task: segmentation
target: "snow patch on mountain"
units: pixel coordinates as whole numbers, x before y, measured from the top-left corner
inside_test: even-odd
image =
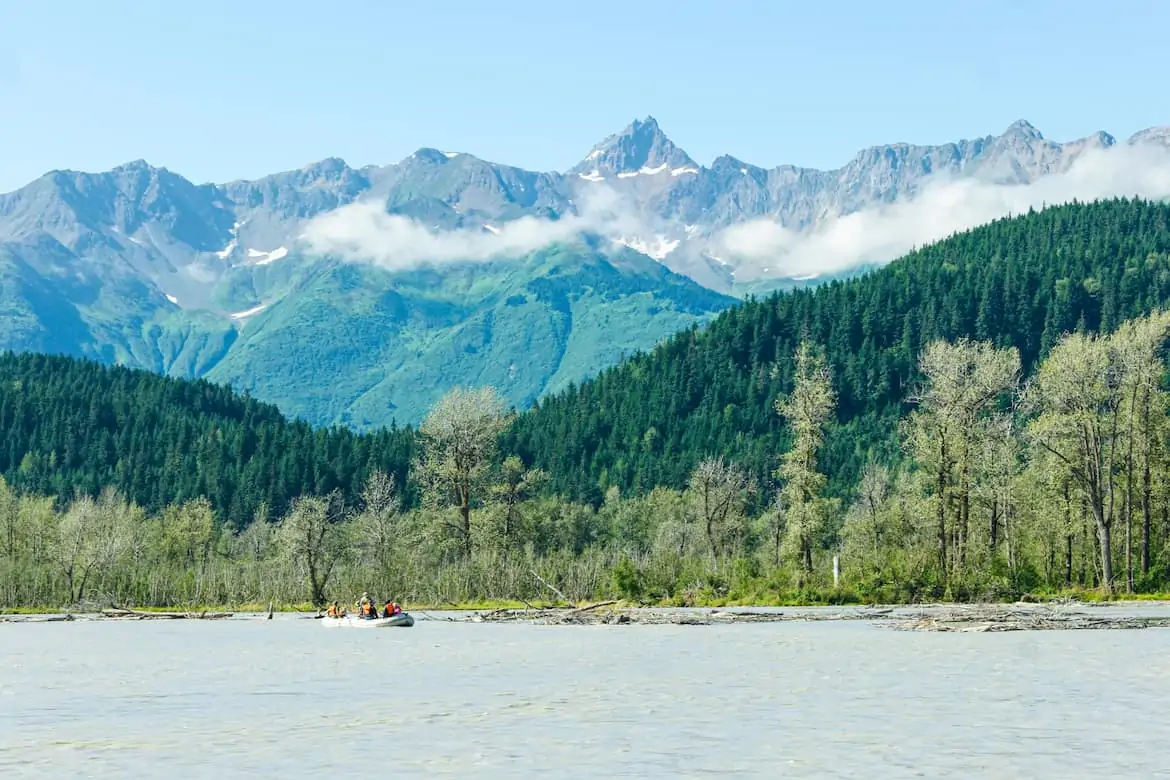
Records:
[[[232,237],[227,246],[222,250],[214,253],[222,260],[227,260],[235,251],[238,247],[238,234],[239,228],[243,226],[247,220],[237,220],[229,230],[229,234]]]
[[[620,236],[613,239],[617,243],[625,246],[658,261],[662,261],[679,246],[681,240],[671,239],[662,235],[655,235],[652,240],[645,240],[641,238]]]
[[[231,256],[238,247],[238,243],[237,239],[233,238],[224,249],[215,253],[221,260],[226,260]]]
[[[244,311],[233,313],[229,316],[233,319],[239,321],[249,318],[259,313],[267,308],[267,304],[260,304],[260,305]]]
[[[668,164],[664,163],[652,168],[647,166],[643,166],[636,171],[623,171],[617,173],[617,177],[621,179],[630,178],[642,175],[648,175],[652,176],[662,173],[668,169]],[[688,173],[698,174],[699,170],[692,166],[685,166],[671,170],[671,175],[676,176]]]
[[[257,260],[253,265],[260,266],[267,265],[287,256],[288,252],[286,247],[282,246],[268,252],[257,250],[250,247],[247,251],[247,257]]]

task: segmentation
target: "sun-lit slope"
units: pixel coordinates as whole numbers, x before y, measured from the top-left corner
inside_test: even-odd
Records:
[[[634,251],[603,255],[585,243],[539,251],[519,260],[459,264],[392,272],[364,264],[319,263],[283,291],[283,296],[240,322],[240,339],[207,378],[232,384],[314,423],[345,423],[361,429],[390,422],[417,422],[445,391],[455,385],[492,385],[517,407],[525,407],[545,392],[584,379],[628,353],[652,347],[659,340],[725,309],[733,300],[704,289]],[[241,308],[255,298],[237,298]]]

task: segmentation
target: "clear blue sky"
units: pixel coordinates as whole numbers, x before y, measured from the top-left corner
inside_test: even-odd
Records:
[[[424,145],[536,169],[564,169],[576,163],[600,138],[649,113],[701,164],[725,152],[765,167],[784,163],[836,168],[862,147],[891,141],[941,142],[999,132],[1016,118],[1027,118],[1051,139],[1066,140],[1103,129],[1122,137],[1150,125],[1170,123],[1170,62],[1166,55],[1170,1],[1058,2],[1047,0],[898,2],[771,0],[562,0],[326,1],[316,0],[100,0],[4,0],[0,34],[0,192],[13,189],[55,167],[97,171],[139,157],[202,182],[254,177],[336,155],[355,165],[395,162]]]

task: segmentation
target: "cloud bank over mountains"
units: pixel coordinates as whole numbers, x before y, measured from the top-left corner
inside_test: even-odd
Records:
[[[751,220],[726,229],[716,237],[717,252],[739,262],[739,278],[779,275],[801,277],[846,271],[867,263],[886,263],[915,248],[1000,218],[1063,203],[1135,196],[1156,201],[1170,196],[1170,148],[1152,145],[1121,145],[1087,152],[1074,160],[1067,170],[1043,176],[1028,184],[1000,184],[974,179],[937,178],[912,199],[878,206],[831,219],[804,233],[791,231],[768,219]]]
[[[303,237],[312,251],[336,256],[352,262],[368,262],[390,270],[400,270],[421,265],[439,265],[519,257],[555,244],[574,240],[586,232],[614,238],[644,233],[646,229],[631,204],[611,188],[600,186],[584,192],[577,213],[554,219],[525,216],[509,221],[485,222],[477,226],[445,230],[434,229],[413,218],[386,212],[382,201],[368,200],[350,204],[314,218],[307,224]]]
[[[771,218],[752,219],[705,235],[650,217],[625,195],[600,182],[580,191],[576,212],[554,220],[530,216],[451,230],[438,230],[409,217],[386,213],[382,202],[364,200],[318,216],[307,224],[303,236],[311,251],[394,269],[516,257],[592,232],[632,246],[662,244],[667,237],[684,242],[697,242],[702,250],[734,269],[737,281],[783,277],[799,278],[844,272],[865,264],[885,263],[917,247],[1006,216],[1061,203],[1134,196],[1150,199],[1170,198],[1170,148],[1160,143],[1143,143],[1088,150],[1078,156],[1063,170],[1042,175],[1025,184],[997,183],[975,177],[959,178],[942,172],[927,179],[914,197],[869,207],[841,216],[831,216],[802,231],[787,229]]]

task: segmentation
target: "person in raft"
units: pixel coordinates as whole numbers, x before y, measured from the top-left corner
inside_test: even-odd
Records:
[[[402,608],[396,603],[392,601],[387,601],[383,610],[382,617],[385,618],[393,617],[402,613]]]
[[[327,616],[331,618],[337,618],[344,617],[346,613],[345,610],[339,607],[338,601],[334,600],[329,606],[327,612]]]
[[[373,600],[367,595],[369,594],[364,592],[358,604],[358,614],[359,618],[368,619],[376,619],[378,616],[378,611]]]

